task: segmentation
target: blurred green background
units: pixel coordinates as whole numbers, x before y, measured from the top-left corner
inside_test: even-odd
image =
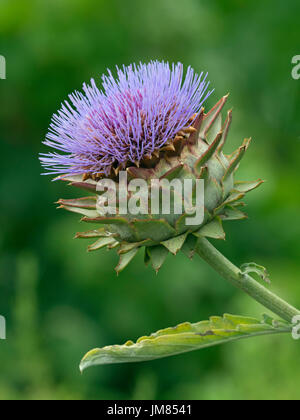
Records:
[[[91,369],[81,376],[78,370],[79,359],[91,348],[124,342],[183,321],[194,322],[227,312],[242,315],[259,316],[265,311],[246,296],[235,290],[198,259],[190,263],[184,255],[169,259],[158,276],[143,266],[142,256],[118,277],[113,272],[117,259],[113,252],[86,253],[87,242],[73,241],[74,233],[85,229],[76,216],[56,210],[54,203],[57,199],[74,197],[79,193],[40,175],[39,153],[47,150],[41,145],[52,115],[69,93],[93,77],[98,78],[108,67],[153,59],[163,59],[191,65],[198,71],[207,71],[216,91],[209,101],[210,106],[230,90],[229,106],[234,108],[234,121],[227,150],[232,150],[247,136],[252,136],[254,141],[240,169],[240,178],[246,180],[261,178],[269,181],[247,198],[249,221],[227,224],[227,242],[215,244],[237,264],[253,261],[269,267],[274,290],[300,308],[300,262],[299,182],[300,150],[300,82],[291,78],[291,58],[299,53],[299,1],[253,0],[202,1],[198,0],[39,0],[0,0],[0,53],[7,59],[7,80],[0,80],[1,167],[0,188],[1,205],[0,258],[0,313],[7,318],[7,341],[0,341],[0,399],[300,399],[300,344],[287,336],[257,338],[145,364],[117,365]]]

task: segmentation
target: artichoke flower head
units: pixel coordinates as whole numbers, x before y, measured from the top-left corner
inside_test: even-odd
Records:
[[[88,247],[91,252],[105,247],[118,250],[121,259],[116,269],[119,273],[129,264],[141,248],[145,248],[145,263],[150,263],[156,271],[160,269],[169,253],[176,254],[181,250],[188,256],[192,257],[199,237],[226,239],[222,224],[223,220],[238,220],[248,217],[241,209],[244,205],[242,200],[246,193],[259,186],[263,181],[245,182],[235,181],[235,173],[250,143],[250,139],[246,139],[238,150],[228,157],[222,150],[227,139],[232,119],[232,111],[227,112],[226,120],[222,122],[222,111],[229,96],[224,97],[206,114],[202,105],[212,92],[208,90],[207,76],[196,74],[190,66],[184,75],[183,64],[172,65],[162,62],[151,62],[117,69],[117,79],[110,73],[102,78],[102,90],[98,89],[93,79],[90,86],[83,85],[83,93],[75,92],[53,118],[45,144],[57,151],[41,155],[41,161],[48,174],[59,174],[57,179],[67,181],[73,186],[89,191],[89,197],[70,200],[58,200],[61,208],[83,215],[82,221],[93,224],[93,230],[76,234],[77,238],[95,239],[95,243]],[[183,184],[188,181],[192,187],[192,202],[197,213],[197,185],[200,180],[203,186],[203,216],[198,223],[192,222],[191,212],[175,212],[175,204],[183,201],[176,188],[171,188],[171,204],[167,212],[162,211],[163,203],[159,193],[159,211],[153,212],[153,196],[151,192],[154,179],[159,182],[159,191],[163,192],[165,180],[174,186],[173,181]],[[132,200],[133,192],[127,187],[132,180],[142,180],[149,191],[144,211],[140,214],[124,212],[124,202]],[[104,215],[99,209],[99,199],[103,198],[103,189],[98,188],[104,180],[109,180],[111,187],[116,194],[115,209],[109,209]]]

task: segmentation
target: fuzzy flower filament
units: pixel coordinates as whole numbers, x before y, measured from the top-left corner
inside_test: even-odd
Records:
[[[208,90],[207,76],[196,74],[190,66],[184,76],[183,65],[179,63],[171,66],[167,63],[158,61],[147,64],[132,65],[117,69],[117,79],[109,70],[107,75],[102,75],[102,90],[99,89],[92,78],[90,85],[83,84],[83,93],[77,91],[69,96],[69,101],[65,101],[58,113],[54,115],[44,144],[56,150],[49,153],[41,155],[40,159],[48,174],[88,174],[100,176],[109,176],[112,172],[131,166],[139,166],[159,152],[162,147],[173,141],[182,130],[188,130],[205,101],[212,92]]]

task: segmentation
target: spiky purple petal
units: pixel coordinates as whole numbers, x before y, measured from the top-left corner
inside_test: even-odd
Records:
[[[194,114],[199,112],[204,102],[212,92],[207,92],[209,83],[206,76],[196,74],[190,66],[184,79],[182,63],[170,66],[169,63],[155,61],[148,64],[131,65],[117,70],[118,79],[114,78],[111,72],[102,76],[102,91],[98,89],[94,80],[91,80],[91,85],[83,85],[83,94],[77,91],[69,96],[69,102],[65,101],[58,113],[53,116],[51,125],[44,144],[58,151],[42,155],[40,159],[49,174],[64,174],[103,173],[107,175],[111,172],[112,167],[125,166],[128,162],[135,164],[162,147],[168,140],[173,139],[178,132],[191,124],[189,120]]]

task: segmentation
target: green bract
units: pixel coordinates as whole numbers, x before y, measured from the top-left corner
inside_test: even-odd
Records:
[[[251,139],[245,139],[240,148],[230,156],[223,153],[223,148],[227,139],[232,119],[232,111],[228,112],[226,120],[222,122],[221,112],[229,96],[224,96],[206,115],[203,109],[194,122],[193,129],[181,134],[156,153],[156,157],[146,165],[127,168],[128,179],[138,178],[146,180],[149,186],[152,179],[178,179],[182,181],[190,179],[194,182],[198,179],[204,180],[205,190],[205,217],[203,223],[197,226],[187,224],[186,219],[192,215],[183,214],[155,215],[151,214],[138,216],[128,215],[124,216],[112,215],[101,217],[97,210],[97,180],[89,179],[84,180],[79,175],[65,176],[64,180],[70,182],[74,186],[93,192],[94,196],[71,200],[60,200],[59,204],[66,209],[83,215],[84,222],[100,225],[97,229],[77,234],[76,238],[96,239],[95,243],[89,247],[89,251],[95,251],[105,247],[110,249],[117,248],[120,256],[120,261],[116,269],[118,273],[123,270],[135,256],[140,248],[145,248],[145,263],[150,263],[156,271],[160,269],[169,253],[176,254],[181,250],[191,258],[199,236],[218,239],[226,239],[222,224],[223,220],[237,220],[247,218],[246,214],[239,209],[244,205],[242,200],[246,193],[258,187],[263,181],[247,182],[234,181],[235,172],[250,143]],[[119,186],[117,176],[114,180],[117,190]]]

